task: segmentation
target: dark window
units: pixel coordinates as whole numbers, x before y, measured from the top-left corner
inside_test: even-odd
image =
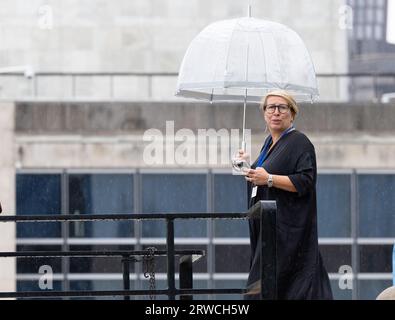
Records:
[[[225,174],[214,174],[214,212],[235,212],[239,213],[247,211],[247,189],[244,177],[240,176]],[[215,228],[215,237],[248,237],[248,222],[245,220],[214,220]]]
[[[335,279],[331,280],[330,280],[332,291],[333,296],[334,300],[351,300],[352,298],[352,289],[348,289],[346,286],[344,289],[341,288],[339,284],[342,283],[342,285],[344,281]]]
[[[247,280],[241,280],[243,279],[239,280],[215,280],[214,284],[214,288],[217,289],[245,289],[246,287]],[[243,300],[244,296],[241,294],[222,294],[220,295],[214,295],[215,299],[220,300]]]
[[[119,280],[74,280],[70,281],[70,290],[85,291],[89,291],[96,290],[100,291],[119,290],[123,290],[123,283],[121,279]],[[135,289],[135,283],[132,279],[130,282],[130,289],[133,290]],[[123,299],[123,297],[116,297],[115,299],[119,299]],[[108,299],[114,299],[113,297],[105,297]],[[82,299],[87,300],[87,296]],[[104,299],[102,298],[96,298],[99,299]]]
[[[61,214],[61,176],[58,174],[17,174],[16,179],[16,215],[54,215]],[[22,223],[17,223],[17,237],[22,238],[61,237],[61,227],[60,223],[52,222],[26,222]]]
[[[350,218],[351,204],[350,200],[351,196],[350,181],[350,175],[344,174],[319,174],[317,181],[317,195],[318,233],[319,237],[350,237]]]
[[[320,245],[319,247],[323,259],[324,265],[328,273],[338,273],[340,267],[344,265],[351,266],[351,245]]]
[[[207,212],[207,186],[206,175],[200,174],[142,174],[142,196],[143,202],[142,207],[144,213],[178,213]],[[200,220],[175,220],[175,235],[178,237],[206,237],[207,233],[206,221]],[[143,221],[143,237],[165,237],[166,233],[166,225],[164,221]]]
[[[18,292],[23,291],[42,291],[39,286],[39,281],[37,280],[18,280],[17,283],[17,290]],[[52,283],[54,292],[55,291],[61,291],[62,289],[62,282],[60,281],[53,281]],[[28,298],[31,299],[35,299],[33,298]],[[44,299],[48,299],[50,298],[46,298]]]
[[[360,212],[359,221],[360,229],[359,236],[364,237],[395,237],[395,175],[393,174],[386,175],[382,174],[359,174],[358,177],[359,214]]]
[[[70,214],[78,215],[81,214],[127,214],[133,212],[133,176],[126,174],[71,174],[69,177],[69,208]],[[132,237],[134,234],[134,222],[132,221],[107,221],[85,222],[74,222],[70,223],[70,236],[75,237]]]
[[[69,258],[70,272],[73,273],[122,273],[122,257],[106,257],[100,256],[102,257],[75,257]],[[70,247],[70,251],[118,251],[135,250],[135,246],[125,245],[74,245]],[[133,272],[135,268],[135,263],[131,262],[130,265],[130,271]]]
[[[359,295],[358,299],[363,300],[375,300],[380,293],[386,289],[392,286],[392,280],[360,280],[358,281],[359,287]]]
[[[393,245],[359,245],[360,255],[360,272],[375,273],[392,273],[392,251]]]
[[[62,273],[61,264],[61,257],[50,257],[24,258],[20,257],[22,258],[17,258],[17,273],[24,273],[39,274],[39,270],[41,266],[46,265],[52,268],[53,273]],[[62,250],[61,246],[53,245],[17,245],[17,252],[26,251],[60,251]]]
[[[234,273],[238,273],[249,272],[250,256],[250,247],[245,245],[215,245],[215,272]]]

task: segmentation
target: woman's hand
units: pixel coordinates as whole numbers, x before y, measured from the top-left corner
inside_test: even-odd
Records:
[[[245,179],[255,185],[266,185],[268,180],[268,173],[264,168],[260,167],[259,167],[255,169],[250,169],[246,171],[246,175]]]
[[[242,149],[238,150],[238,158],[245,160],[247,162],[251,161],[250,160],[250,155],[247,153]]]

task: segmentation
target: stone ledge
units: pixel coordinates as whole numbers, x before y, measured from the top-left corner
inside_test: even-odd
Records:
[[[193,130],[209,128],[220,129],[240,129],[242,125],[242,103],[222,103],[214,104],[195,102],[119,102],[54,102],[46,101],[36,102],[23,101],[16,102],[15,119],[15,129],[17,133],[34,134],[86,134],[90,135],[125,134],[144,131],[153,128],[164,130],[166,125],[166,121],[174,121],[175,130],[186,128]],[[301,112],[295,122],[298,129],[304,132],[333,134],[340,133],[395,133],[395,104],[366,103],[327,103],[305,104],[300,105]],[[260,133],[264,128],[264,124],[256,103],[247,106],[246,127],[252,129],[252,133]]]

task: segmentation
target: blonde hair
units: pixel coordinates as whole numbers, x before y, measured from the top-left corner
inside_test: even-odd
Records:
[[[289,106],[294,119],[299,112],[299,109],[295,100],[292,96],[291,94],[284,90],[275,90],[270,92],[262,99],[260,106],[260,110],[263,111],[265,106],[267,102],[268,97],[272,96],[276,96],[284,98],[287,102]]]

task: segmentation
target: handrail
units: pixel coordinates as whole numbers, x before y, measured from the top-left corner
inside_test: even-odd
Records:
[[[46,71],[36,72],[33,74],[36,76],[143,76],[147,77],[154,76],[178,76],[178,72],[133,72],[125,71],[127,72],[111,71],[104,71],[82,72],[74,72],[52,71],[54,72]],[[377,77],[384,76],[395,76],[395,72],[354,72],[350,73],[344,72],[335,72],[331,73],[317,73],[315,77],[364,77],[373,76]],[[17,71],[15,72],[5,72],[0,74],[2,76],[25,76],[25,72]]]
[[[162,219],[166,220],[166,243],[167,251],[157,251],[157,255],[167,255],[167,280],[168,288],[164,290],[129,290],[129,262],[134,255],[147,255],[147,251],[94,251],[90,252],[84,251],[50,251],[0,252],[0,258],[12,257],[21,258],[44,256],[105,256],[118,255],[123,257],[124,290],[98,291],[74,291],[0,292],[0,298],[52,297],[91,296],[124,296],[126,300],[131,295],[167,295],[170,300],[174,300],[178,294],[182,298],[187,298],[192,294],[241,294],[246,293],[246,289],[202,289],[182,288],[180,282],[180,289],[175,288],[175,268],[174,259],[176,255],[188,256],[201,255],[205,252],[201,250],[175,250],[174,239],[174,219],[260,219],[261,225],[260,241],[261,245],[260,257],[262,266],[260,284],[261,289],[260,294],[261,299],[276,299],[277,295],[276,216],[276,201],[258,201],[249,211],[241,213],[161,213],[149,214],[145,213],[135,214],[104,214],[68,215],[0,215],[0,222],[5,223],[10,222],[19,223],[49,221],[57,222],[80,221],[121,220],[153,220]],[[180,269],[192,274],[192,268],[187,266],[192,262],[187,259],[181,259],[184,265]],[[183,280],[189,277],[184,275]]]
[[[13,292],[0,292],[0,298],[38,298],[73,297],[89,297],[122,296],[145,295],[149,294],[158,295],[169,295],[168,289],[162,289],[160,290],[155,290],[151,291],[145,290],[118,290],[74,291],[35,291]],[[246,290],[242,289],[176,289],[174,293],[176,295],[189,295],[193,294],[197,295],[210,294],[244,294]]]
[[[115,250],[91,251],[83,251],[77,250],[75,251],[29,251],[7,252],[0,252],[0,258],[7,257],[27,258],[36,257],[34,258],[41,257],[113,257],[136,256],[142,256],[147,255],[147,251],[143,250],[129,250],[125,251]],[[205,250],[175,250],[175,256],[192,255],[201,256],[205,256]],[[167,256],[167,251],[163,250],[156,250],[152,255],[159,256]]]
[[[194,213],[141,213],[119,214],[83,214],[75,215],[71,214],[45,215],[0,215],[0,222],[34,222],[43,221],[47,222],[78,221],[89,221],[112,220],[151,220],[174,219],[205,219],[209,218],[218,219],[245,219],[249,213],[236,213],[232,212],[228,213],[223,212],[221,213],[209,213],[198,212]]]

